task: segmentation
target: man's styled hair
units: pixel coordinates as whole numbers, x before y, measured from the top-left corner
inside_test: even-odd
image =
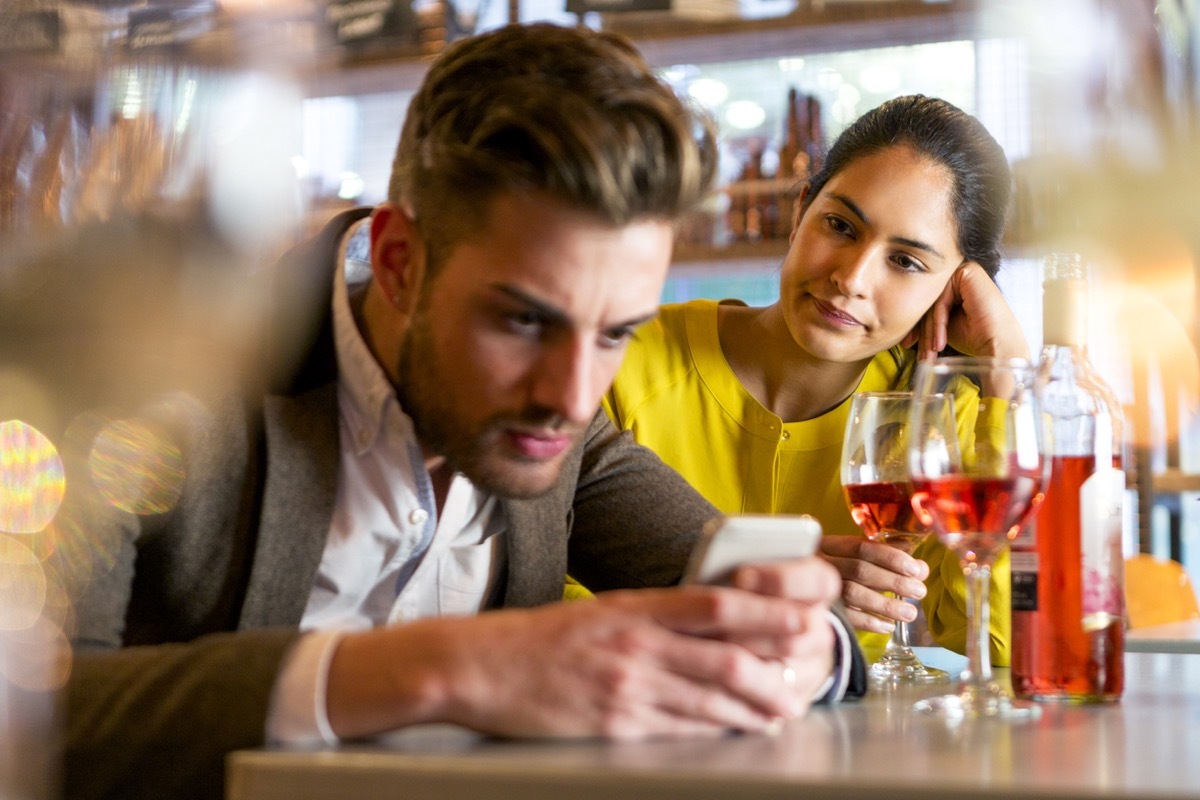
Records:
[[[628,40],[610,33],[544,24],[510,26],[451,44],[430,68],[407,113],[390,180],[389,199],[413,215],[429,250],[429,268],[436,269],[454,245],[481,229],[492,200],[501,192],[524,191],[542,194],[619,226],[647,218],[673,221],[693,210],[711,189],[716,169],[715,128],[710,116],[682,101],[669,86],[659,79]]]

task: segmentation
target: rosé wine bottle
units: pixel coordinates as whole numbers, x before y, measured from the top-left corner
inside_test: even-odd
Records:
[[[1012,543],[1012,685],[1016,695],[1035,700],[1074,703],[1114,702],[1121,697],[1124,681],[1123,561],[1121,531],[1125,483],[1121,459],[1121,410],[1110,389],[1095,372],[1087,357],[1087,264],[1076,254],[1052,254],[1046,258],[1043,301],[1044,339],[1040,368],[1045,413],[1051,422],[1053,453],[1050,483],[1035,518]]]

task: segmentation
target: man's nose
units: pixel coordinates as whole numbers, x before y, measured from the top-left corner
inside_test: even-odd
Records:
[[[569,423],[585,425],[590,421],[599,406],[600,396],[607,387],[600,386],[601,378],[598,374],[598,359],[593,345],[579,336],[569,336],[548,346],[538,365],[532,384],[532,401],[535,405],[552,411]]]

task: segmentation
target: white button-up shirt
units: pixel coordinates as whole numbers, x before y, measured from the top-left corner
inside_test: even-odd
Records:
[[[393,388],[361,336],[350,305],[350,294],[365,290],[366,281],[358,281],[365,265],[355,257],[362,224],[344,240],[343,254],[348,273],[337,270],[333,296],[333,328],[337,359],[340,457],[336,497],[331,528],[300,628],[331,633],[305,638],[289,657],[277,686],[268,732],[274,740],[333,739],[324,715],[324,690],[330,658],[339,632],[437,616],[473,614],[491,603],[504,565],[503,520],[496,497],[479,490],[462,474],[453,475],[440,515],[412,422],[400,406]]]

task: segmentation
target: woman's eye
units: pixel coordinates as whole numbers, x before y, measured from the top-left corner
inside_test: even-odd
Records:
[[[895,261],[902,270],[908,272],[926,272],[925,264],[905,254],[900,254],[896,256]]]
[[[826,217],[828,226],[836,233],[846,236],[852,236],[854,232],[852,225],[846,220],[836,216],[831,216]]]

